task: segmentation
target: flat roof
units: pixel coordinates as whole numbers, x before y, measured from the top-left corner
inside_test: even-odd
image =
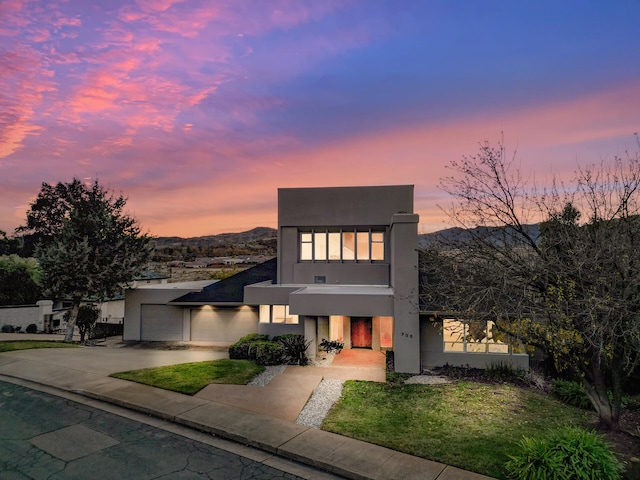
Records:
[[[148,284],[141,285],[135,288],[135,290],[144,289],[161,289],[165,290],[176,289],[202,289],[219,281],[219,280],[210,280],[189,281],[170,283],[152,284],[146,285]]]

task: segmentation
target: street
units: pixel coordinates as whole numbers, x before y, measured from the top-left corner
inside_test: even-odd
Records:
[[[302,478],[260,462],[281,462],[284,470],[293,471],[297,468],[303,471],[312,469],[257,451],[251,455],[264,458],[257,461],[216,447],[169,431],[84,404],[0,380],[0,478],[5,479],[118,479],[289,479]],[[318,471],[305,478],[335,478]],[[205,440],[214,437],[194,432]],[[231,443],[232,448],[251,450]]]

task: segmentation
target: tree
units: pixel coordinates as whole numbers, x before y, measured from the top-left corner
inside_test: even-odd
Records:
[[[17,239],[13,238],[8,238],[5,231],[0,230],[0,255],[8,255],[15,254],[19,253],[20,249],[20,243]]]
[[[38,262],[33,258],[22,258],[17,255],[13,254],[0,256],[0,305],[18,305],[33,304],[42,298],[42,290],[40,286],[41,271]]]
[[[633,373],[640,360],[640,161],[638,153],[578,170],[572,187],[554,185],[547,191],[536,191],[519,173],[514,157],[508,159],[502,142],[495,148],[487,143],[481,145],[480,153],[451,164],[454,175],[443,179],[442,186],[456,200],[448,213],[457,225],[469,230],[469,237],[463,241],[446,239],[440,247],[423,253],[423,275],[426,293],[424,301],[443,311],[454,311],[464,320],[491,320],[504,335],[542,349],[555,363],[583,384],[603,426],[617,430],[621,405],[622,381]],[[531,226],[542,219],[538,229]]]
[[[94,306],[88,305],[81,305],[79,309],[76,324],[78,327],[80,335],[80,342],[84,342],[86,334],[91,332],[100,316],[100,310]],[[65,320],[69,321],[68,314],[70,317],[70,312],[65,313]]]
[[[144,267],[150,256],[150,237],[143,235],[136,220],[123,211],[127,200],[122,196],[115,196],[96,181],[88,186],[75,177],[70,183],[59,182],[55,187],[44,182],[38,196],[27,212],[26,225],[19,228],[20,232],[27,234],[36,246],[35,252],[43,271],[43,285],[45,292],[54,298],[71,300],[72,305],[64,341],[71,341],[83,298],[106,299],[121,291]]]

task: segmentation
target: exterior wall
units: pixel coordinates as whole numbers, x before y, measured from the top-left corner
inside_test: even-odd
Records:
[[[297,263],[293,265],[292,272],[292,283],[299,284],[314,284],[315,280],[315,276],[325,276],[327,285],[337,285],[342,284],[349,285],[389,285],[389,266],[388,262],[371,264],[363,263],[328,263],[316,262],[314,263]],[[296,253],[298,247],[296,242]]]
[[[16,327],[20,326],[23,333],[29,324],[36,324],[38,333],[44,331],[45,321],[45,315],[52,315],[52,310],[53,302],[49,300],[41,300],[35,305],[5,306],[0,307],[0,326],[7,324]]]
[[[417,235],[418,214],[394,214],[391,230],[391,285],[395,293],[394,312],[394,331],[393,340],[394,346],[395,368],[397,372],[412,373],[420,373],[421,369],[420,360],[420,331],[418,293],[418,268]]]
[[[331,263],[298,264],[298,228],[311,227],[388,227],[390,219],[397,212],[413,212],[413,186],[374,186],[367,187],[290,188],[278,190],[278,283],[313,283],[313,275],[326,275],[328,283],[389,285],[388,260],[380,264],[369,265],[355,262],[351,264]],[[388,253],[388,237],[385,245]],[[363,270],[354,267],[365,267]]]
[[[387,225],[392,215],[399,212],[413,212],[413,186],[371,186],[369,187],[337,187],[315,188],[287,188],[278,190],[278,223],[280,227],[288,226],[299,227],[330,226],[357,225],[382,226]]]
[[[249,306],[231,307],[224,307],[205,306],[190,309],[190,337],[186,338],[191,341],[212,343],[221,346],[229,346],[245,335],[258,332],[259,314],[258,308]]]
[[[305,321],[303,316],[299,316],[299,324],[264,323],[258,323],[258,329],[257,333],[269,335],[269,337],[286,334],[305,334]]]
[[[315,318],[309,317],[301,317],[301,322],[303,322],[303,334],[305,338],[310,344],[307,350],[307,354],[311,360],[316,359],[319,344],[322,339],[318,339],[316,326],[317,322]]]
[[[112,300],[101,303],[100,306],[101,313],[99,321],[109,323],[122,323],[125,315],[125,299],[119,300]]]
[[[460,366],[469,366],[475,368],[487,368],[488,366],[501,364],[525,370],[529,370],[529,356],[525,354],[470,353],[454,352],[444,352],[444,344],[440,327],[431,322],[428,318],[424,317],[420,319],[421,329],[421,360],[422,366],[426,368],[445,365]]]
[[[318,288],[310,293],[303,290],[299,293],[292,293],[289,298],[289,303],[292,313],[311,315],[334,315],[359,316],[394,315],[394,297],[392,292],[386,294],[387,287],[383,294],[361,294],[356,292],[350,293],[343,293],[334,290],[341,288],[328,286]],[[330,289],[334,291],[321,292]]]

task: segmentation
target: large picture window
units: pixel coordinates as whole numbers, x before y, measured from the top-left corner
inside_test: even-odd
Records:
[[[300,233],[300,260],[313,261],[383,261],[385,257],[385,232],[372,229],[363,230],[355,229],[343,229],[336,231],[332,231],[325,229],[313,229],[312,231]]]
[[[449,319],[443,320],[443,329],[444,351],[449,352],[484,353],[509,353],[509,345],[506,341],[506,336],[499,332],[492,321],[471,321],[465,322]]]

